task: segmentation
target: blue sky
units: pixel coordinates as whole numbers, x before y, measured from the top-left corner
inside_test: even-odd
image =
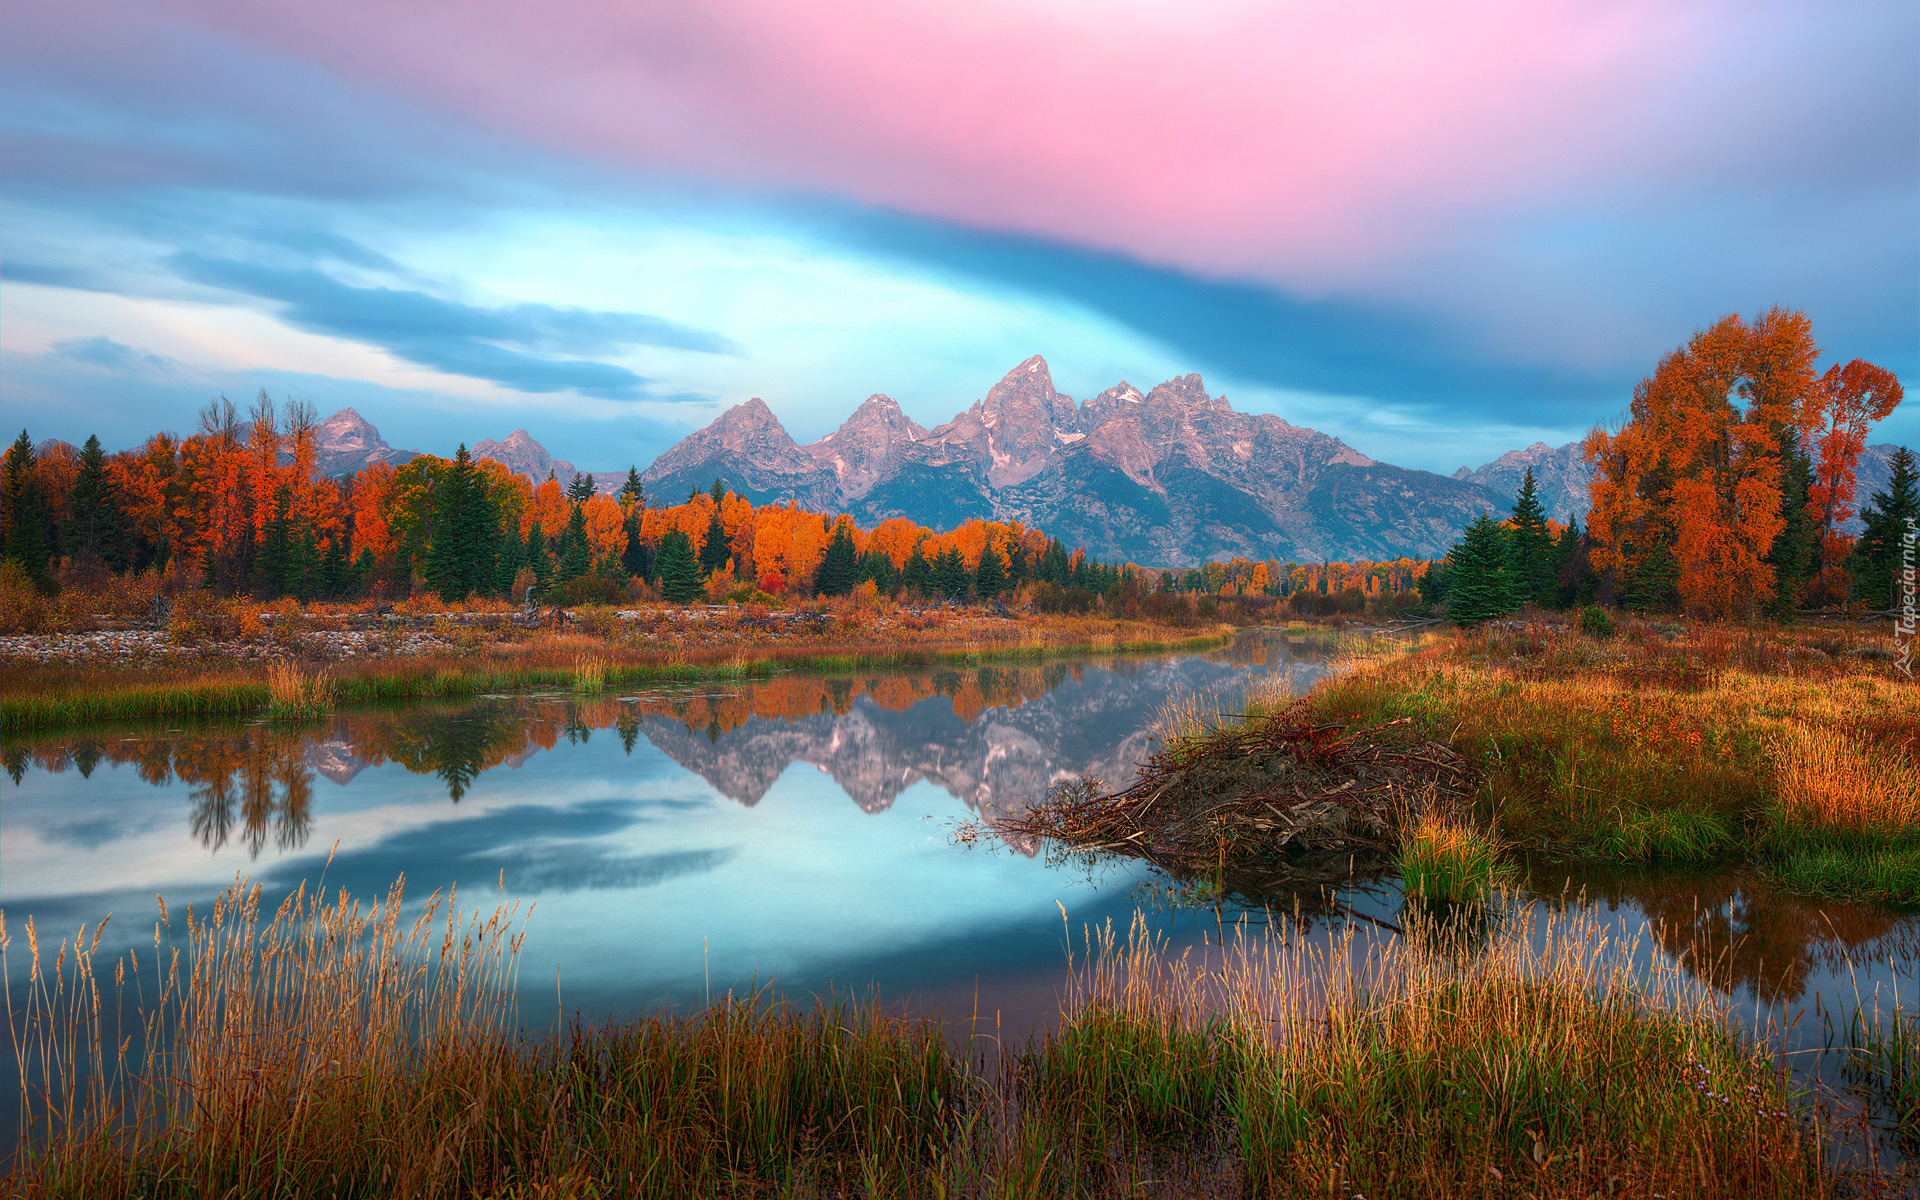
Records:
[[[10,0],[0,93],[0,405],[9,428],[124,448],[157,429],[188,430],[209,398],[268,392],[361,411],[396,445],[437,452],[522,427],[584,469],[640,465],[728,405],[760,395],[802,442],[828,432],[870,392],[887,392],[927,426],[949,418],[1030,353],[1047,357],[1059,388],[1083,399],[1124,378],[1141,387],[1195,370],[1236,405],[1321,429],[1384,461],[1446,472],[1538,439],[1560,444],[1621,413],[1635,380],[1698,326],[1777,303],[1805,308],[1833,358],[1865,357],[1910,378],[1920,361],[1920,16],[1907,5],[1467,5],[1439,24],[1417,5],[1387,4],[1399,35],[1379,38],[1338,6],[1213,5],[1176,29],[1153,6],[989,5],[963,18],[938,5],[855,5],[829,16],[774,2],[665,7],[507,4],[489,21],[453,5],[400,14],[354,4],[259,10],[218,0],[78,4],[36,13]],[[1872,439],[1920,443],[1920,416],[1907,404]]]

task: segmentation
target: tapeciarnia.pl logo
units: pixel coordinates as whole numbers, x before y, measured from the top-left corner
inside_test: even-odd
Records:
[[[1914,655],[1916,624],[1916,542],[1920,540],[1920,530],[1914,518],[1908,517],[1903,535],[1899,587],[1901,602],[1895,613],[1895,636],[1901,653],[1896,665],[1911,679],[1914,674]]]

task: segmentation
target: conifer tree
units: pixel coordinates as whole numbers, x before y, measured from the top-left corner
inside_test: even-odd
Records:
[[[708,526],[699,559],[702,570],[708,574],[723,568],[732,556],[728,537],[717,504]]]
[[[858,576],[861,581],[871,580],[880,594],[891,594],[898,583],[898,575],[893,569],[891,560],[886,553],[879,551],[870,551],[861,558]]]
[[[1915,454],[1903,446],[1891,456],[1888,490],[1874,493],[1862,514],[1864,531],[1855,548],[1855,595],[1876,612],[1899,607],[1904,601],[1902,590],[1896,589],[1906,565],[1904,553],[1910,539],[1916,539],[1916,527],[1920,527],[1920,473],[1916,472]]]
[[[630,466],[627,478],[617,498],[623,506],[638,509],[646,509],[647,502],[642,484],[636,467]]]
[[[644,497],[633,508],[623,522],[623,529],[626,540],[622,555],[622,564],[627,574],[642,578],[651,578],[653,569],[653,555],[643,538],[643,521],[641,515],[644,505]]]
[[[684,531],[674,527],[661,538],[658,555],[657,568],[662,596],[671,602],[683,605],[699,597],[704,591],[699,564],[694,554],[691,540]]]
[[[975,587],[978,594],[983,600],[997,596],[1006,586],[1006,569],[1000,553],[989,541],[984,547],[975,574]]]
[[[816,591],[831,596],[847,595],[858,584],[860,576],[858,552],[845,523],[836,523],[815,576]]]
[[[288,594],[289,576],[297,577],[297,544],[292,536],[290,515],[291,493],[287,485],[281,484],[272,494],[268,517],[263,526],[258,550],[253,557],[254,578],[252,591],[261,599],[271,599]]]
[[[78,471],[69,494],[68,521],[62,539],[67,554],[78,560],[93,558],[115,571],[124,571],[129,564],[129,532],[119,492],[97,436],[90,435],[83,448]]]
[[[1764,560],[1774,569],[1774,592],[1764,606],[1767,614],[1777,620],[1792,621],[1807,582],[1818,572],[1818,525],[1807,503],[1815,480],[1812,460],[1791,428],[1782,428],[1778,434],[1783,472],[1780,484],[1781,515],[1785,522]]]
[[[516,577],[525,564],[525,545],[510,526],[514,523],[509,519],[509,528],[498,539],[498,553],[493,565],[491,585],[488,590],[497,595],[510,598]]]
[[[588,539],[583,508],[577,504],[572,507],[567,526],[559,541],[558,564],[553,577],[557,584],[563,585],[588,573],[593,564],[590,544]]]
[[[937,558],[932,567],[932,580],[936,599],[963,602],[967,600],[971,579],[958,547],[948,546]]]
[[[575,506],[582,505],[595,494],[595,483],[589,474],[582,472],[574,475],[566,488],[566,496]]]
[[[555,559],[542,530],[541,524],[537,519],[531,522],[525,546],[524,556],[526,564],[535,576],[531,594],[537,598],[544,595],[553,578],[556,567]]]
[[[370,548],[363,548],[352,569],[343,598],[356,598],[364,594],[371,584],[377,572],[377,562],[375,556]]]
[[[0,517],[6,521],[3,560],[16,563],[39,590],[50,594],[53,590],[50,562],[51,555],[49,531],[32,446],[27,433],[24,429],[0,462]]]
[[[1511,531],[1508,540],[1511,576],[1517,600],[1534,603],[1542,607],[1552,607],[1557,599],[1557,580],[1553,567],[1553,544],[1546,527],[1544,510],[1538,498],[1536,482],[1530,465],[1525,472],[1510,521]]]
[[[710,486],[709,495],[714,504],[716,511],[719,510],[727,493],[721,480],[716,477]]]
[[[315,593],[318,598],[326,600],[337,600],[343,597],[347,589],[349,569],[346,559],[344,539],[330,536],[321,559],[319,578]]]
[[[900,584],[904,589],[925,596],[930,593],[932,585],[931,568],[919,545],[915,545],[901,571]]]
[[[1450,549],[1447,559],[1447,616],[1457,624],[1471,626],[1511,611],[1517,606],[1508,569],[1509,555],[1504,528],[1484,511],[1468,525],[1463,540]]]

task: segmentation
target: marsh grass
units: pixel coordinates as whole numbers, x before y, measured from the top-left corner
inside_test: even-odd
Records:
[[[1857,1006],[1849,1023],[1847,1075],[1870,1090],[1892,1121],[1898,1139],[1910,1154],[1920,1150],[1920,1021],[1897,1004],[1889,1014],[1869,1013]]]
[[[1807,891],[1909,902],[1920,902],[1920,694],[1845,639],[1816,646],[1817,636],[1707,626],[1658,627],[1623,619],[1618,635],[1606,641],[1538,623],[1457,635],[1398,658],[1363,664],[1315,689],[1309,704],[1320,714],[1380,724],[1403,719],[1405,736],[1444,742],[1469,759],[1485,778],[1475,817],[1525,844],[1565,848],[1623,861],[1707,862],[1759,857],[1775,880]]]
[[[572,672],[572,682],[574,690],[583,694],[597,694],[605,690],[608,672],[608,661],[603,655],[584,654],[575,659]]]
[[[135,951],[97,973],[98,926],[45,953],[29,928],[33,964],[24,996],[7,995],[11,1035],[21,1052],[25,1141],[1,1190],[10,1195],[253,1197],[1284,1195],[1333,1187],[1340,1196],[1570,1195],[1821,1196],[1832,1182],[1776,1067],[1732,1033],[1725,1014],[1675,966],[1635,969],[1637,951],[1578,919],[1503,925],[1474,955],[1430,955],[1419,942],[1239,926],[1218,945],[1174,954],[1137,922],[1126,938],[1090,930],[1069,970],[1060,1029],[1005,1048],[830,997],[805,1007],[731,995],[694,1013],[526,1034],[514,1022],[515,909],[463,915],[452,895],[434,897],[409,924],[398,885],[373,909],[300,891],[264,921],[259,891],[241,881],[186,926],[185,946],[174,955],[164,910],[152,957]],[[128,1054],[113,1020],[130,996],[143,1050]]]
[[[1493,835],[1461,820],[1439,815],[1427,815],[1403,832],[1396,862],[1407,893],[1429,901],[1463,903],[1481,899],[1487,892],[1510,885],[1518,876],[1517,868],[1502,858],[1502,846]]]
[[[332,710],[334,702],[334,685],[330,672],[324,669],[309,670],[294,662],[276,661],[269,664],[266,672],[268,716],[273,720],[288,721],[306,721],[321,718]]]

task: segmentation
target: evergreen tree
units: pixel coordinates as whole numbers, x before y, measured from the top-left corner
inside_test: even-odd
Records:
[[[975,575],[975,587],[978,594],[983,600],[993,598],[1006,588],[1007,572],[999,551],[989,541],[984,547]]]
[[[730,543],[717,505],[710,519],[698,561],[704,573],[710,574],[725,567],[731,556]]]
[[[32,447],[27,433],[24,429],[0,462],[0,515],[6,523],[3,560],[17,563],[38,589],[49,594],[53,591],[49,530]]]
[[[84,446],[77,474],[69,495],[69,517],[63,537],[66,552],[76,560],[96,558],[116,572],[125,570],[129,564],[130,533],[123,509],[120,494],[97,436],[90,435]]]
[[[525,563],[535,576],[530,595],[538,598],[544,595],[554,576],[556,565],[554,555],[542,530],[541,523],[536,519],[531,523],[526,541],[524,555]]]
[[[724,498],[727,493],[720,479],[716,477],[712,482],[709,492],[710,496],[717,512],[721,506]]]
[[[1518,604],[1507,567],[1509,556],[1506,531],[1484,511],[1468,525],[1463,540],[1450,549],[1447,560],[1447,616],[1457,624],[1470,626],[1512,611]]]
[[[559,541],[558,564],[553,578],[557,584],[563,585],[588,573],[593,562],[586,526],[583,508],[576,504],[572,509],[567,526]]]
[[[845,523],[836,523],[815,576],[816,591],[823,595],[836,596],[849,594],[860,580],[859,554]]]
[[[1530,465],[1525,472],[1510,522],[1511,532],[1507,538],[1510,561],[1509,568],[1516,599],[1522,602],[1531,602],[1544,608],[1554,606],[1557,599],[1557,578],[1553,568],[1553,543],[1546,526],[1544,510],[1537,496],[1537,485]]]
[[[347,590],[343,598],[357,598],[365,593],[370,586],[377,572],[377,562],[372,550],[364,547],[355,562],[347,584]]]
[[[1008,590],[1017,590],[1029,577],[1030,568],[1026,549],[1021,538],[1010,538],[1006,552],[1006,578]]]
[[[254,556],[253,592],[260,599],[273,599],[289,593],[289,579],[298,577],[298,549],[291,530],[291,493],[288,485],[282,484],[272,494],[268,517],[263,526],[258,549]]]
[[[567,486],[565,492],[568,499],[576,506],[583,505],[595,495],[595,483],[588,473],[576,473]]]
[[[1588,574],[1582,538],[1577,515],[1570,514],[1566,527],[1555,541],[1552,554],[1552,565],[1559,608],[1568,608],[1581,601],[1583,594],[1590,593],[1591,581],[1582,577]]]
[[[685,604],[699,597],[704,592],[699,565],[694,553],[691,540],[684,531],[674,527],[661,538],[657,563],[661,592],[664,598],[673,603]]]
[[[1764,606],[1767,614],[1777,620],[1792,621],[1806,585],[1820,570],[1817,523],[1807,510],[1809,493],[1815,481],[1811,457],[1800,445],[1792,428],[1782,428],[1779,433],[1783,472],[1780,497],[1785,525],[1775,538],[1765,560],[1775,568],[1774,595]]]
[[[510,528],[497,538],[498,550],[493,567],[489,591],[496,595],[510,598],[516,577],[525,564],[525,545],[515,532]],[[509,519],[509,527],[515,523]]]
[[[967,600],[971,579],[959,549],[950,546],[938,556],[932,566],[932,580],[934,595],[937,599],[963,602]]]
[[[346,558],[344,538],[331,537],[327,539],[325,552],[322,557],[316,593],[317,598],[330,601],[343,598],[348,588],[350,570]]]
[[[1855,595],[1876,612],[1899,607],[1904,603],[1903,591],[1897,588],[1907,564],[1903,554],[1920,524],[1920,479],[1917,475],[1915,455],[1906,447],[1899,448],[1890,459],[1891,472],[1887,491],[1874,493],[1861,515],[1865,529],[1855,548]]]
[[[653,555],[643,538],[643,523],[641,512],[644,506],[644,497],[630,512],[623,523],[625,542],[622,557],[622,563],[628,575],[651,579],[653,567]]]
[[[303,526],[289,556],[286,575],[283,580],[283,592],[304,603],[313,598],[323,567],[322,552],[311,526]]]
[[[917,543],[901,571],[900,583],[903,588],[911,592],[916,592],[923,596],[929,595],[932,588],[932,575],[930,566],[920,547]]]
[[[1041,556],[1041,560],[1036,575],[1039,580],[1064,587],[1070,583],[1071,565],[1067,552],[1057,539],[1049,539],[1046,547]]]
[[[624,506],[636,509],[646,509],[647,502],[642,484],[636,468],[631,465],[627,478],[618,496],[619,502]]]
[[[458,449],[451,468],[443,473],[435,494],[435,530],[426,568],[428,586],[449,603],[458,603],[477,591],[485,593],[493,588],[497,551],[497,517],[485,480],[476,469],[464,443]]]
[[[878,592],[884,595],[892,593],[898,584],[898,575],[893,569],[890,557],[883,552],[871,551],[861,557],[858,578],[862,581],[872,580]]]

